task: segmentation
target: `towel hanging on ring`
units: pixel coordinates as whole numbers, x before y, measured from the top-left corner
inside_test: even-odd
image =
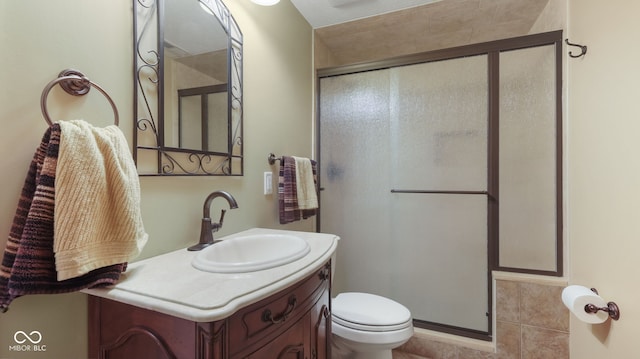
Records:
[[[113,284],[117,282],[122,271],[126,270],[126,263],[120,263],[94,270],[82,276],[58,282],[53,249],[54,219],[55,178],[61,129],[58,123],[48,127],[38,148],[35,153],[23,186],[20,199],[13,221],[0,268],[0,312],[6,312],[11,302],[18,297],[30,294],[51,294],[66,293],[94,287]]]
[[[140,188],[138,174],[126,140],[120,129],[113,125],[102,128],[95,127],[82,120],[60,121],[61,135],[57,174],[55,182],[56,192],[54,247],[58,280],[63,280],[82,275],[97,268],[130,261],[139,255],[148,238],[143,226],[140,208]]]

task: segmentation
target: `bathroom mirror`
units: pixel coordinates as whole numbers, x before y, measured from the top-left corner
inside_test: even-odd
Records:
[[[134,156],[140,176],[178,176],[219,175],[238,176],[243,174],[242,107],[242,33],[229,11],[221,0],[135,0],[134,5],[134,28],[135,32],[134,49],[134,104],[136,117],[134,123]]]

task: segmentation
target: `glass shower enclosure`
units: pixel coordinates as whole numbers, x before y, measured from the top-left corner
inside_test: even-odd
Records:
[[[320,231],[340,235],[333,292],[359,291],[377,294],[396,300],[409,308],[417,326],[490,341],[492,329],[491,270],[558,276],[563,274],[562,172],[562,30],[428,53],[419,56],[319,71],[318,124],[321,201],[318,225]]]

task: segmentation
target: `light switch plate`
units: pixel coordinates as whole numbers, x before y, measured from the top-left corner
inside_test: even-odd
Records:
[[[264,195],[269,195],[273,193],[272,186],[272,176],[273,176],[272,172],[264,172]]]

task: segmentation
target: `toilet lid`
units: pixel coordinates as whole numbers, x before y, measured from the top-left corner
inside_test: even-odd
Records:
[[[367,293],[342,293],[332,300],[332,314],[334,321],[342,325],[356,329],[375,331],[385,331],[396,330],[404,328],[411,324],[411,313],[406,307],[390,299],[376,295]]]

